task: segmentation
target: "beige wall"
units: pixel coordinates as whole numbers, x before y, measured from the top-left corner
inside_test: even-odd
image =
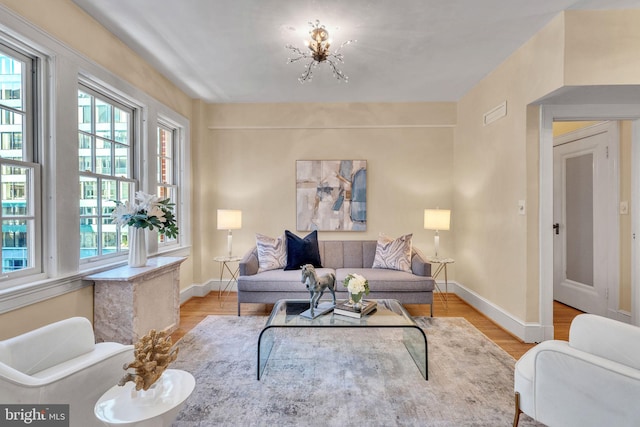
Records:
[[[242,209],[243,213],[242,229],[234,231],[234,253],[240,255],[254,245],[256,232],[274,236],[281,235],[286,228],[296,233],[295,160],[322,159],[367,159],[367,232],[319,232],[320,239],[376,239],[379,231],[395,237],[407,233],[414,233],[414,245],[428,253],[433,251],[433,232],[423,229],[423,209],[433,207],[450,208],[452,202],[453,131],[456,120],[454,103],[411,103],[405,104],[265,104],[208,105],[206,121],[208,132],[205,144],[199,145],[194,152],[194,167],[199,173],[197,195],[198,211],[204,218],[199,224],[202,240],[200,281],[218,275],[217,265],[210,261],[216,255],[224,254],[226,246],[226,231],[216,230],[215,213],[218,208]],[[451,232],[441,231],[441,253],[452,254],[455,226],[453,222]]]
[[[526,108],[531,101],[562,86],[564,20],[559,16],[461,99],[458,105],[458,122],[454,145],[454,219],[456,223],[456,251],[457,281],[479,296],[486,299],[515,317],[525,321],[537,321],[538,257],[529,258],[532,253],[537,254],[538,167],[537,143],[530,144],[529,139],[536,141],[539,134],[539,110]],[[507,116],[487,126],[483,126],[483,114],[507,100]],[[526,200],[526,215],[518,215],[518,200]]]
[[[454,145],[454,217],[457,223],[456,236],[457,280],[469,289],[521,321],[539,322],[539,264],[538,243],[539,227],[537,222],[539,170],[539,108],[530,104],[560,87],[570,85],[640,84],[640,51],[636,48],[640,36],[640,11],[594,12],[568,11],[556,18],[461,99],[458,105],[458,123]],[[509,115],[491,125],[482,127],[482,114],[507,99]],[[527,196],[527,220],[516,215],[516,202]]]
[[[93,287],[91,286],[38,303],[30,305],[24,308],[8,312],[0,315],[0,340],[6,339],[45,325],[60,320],[75,316],[86,317],[93,322]]]
[[[192,100],[104,28],[83,12],[71,0],[0,0],[0,3],[11,9],[56,39],[99,64],[113,73],[189,119],[191,115]],[[0,338],[5,337],[71,316],[82,316],[93,319],[93,287],[88,287],[53,299],[0,315]],[[189,259],[182,264],[180,281],[182,288],[193,284],[192,261]]]

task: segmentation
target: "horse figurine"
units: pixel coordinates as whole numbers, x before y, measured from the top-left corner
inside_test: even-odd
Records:
[[[319,278],[316,273],[314,266],[311,264],[306,264],[302,266],[302,273],[301,282],[305,284],[310,293],[310,309],[311,317],[314,318],[314,309],[318,307],[318,303],[324,292],[327,288],[331,292],[333,299],[333,305],[336,306],[336,294],[335,296],[336,278],[334,273],[328,273]]]

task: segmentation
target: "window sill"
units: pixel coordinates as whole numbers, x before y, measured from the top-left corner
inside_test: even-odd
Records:
[[[88,269],[89,264],[84,264],[79,272],[61,277],[40,279],[26,284],[19,285],[6,289],[0,290],[0,314],[21,308],[40,302],[93,285],[92,281],[82,280],[85,276],[126,265],[126,259],[117,259],[119,260],[106,264],[98,265],[93,265]],[[159,256],[189,256],[191,251],[191,246],[186,247],[174,248],[157,254],[152,257]]]

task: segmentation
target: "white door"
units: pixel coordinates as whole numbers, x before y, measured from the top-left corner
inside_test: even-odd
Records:
[[[611,162],[608,158],[609,136],[606,125],[595,134],[577,139],[566,138],[554,141],[554,227],[554,299],[585,312],[607,316],[608,289],[611,278],[613,260],[608,251],[611,243],[608,239],[617,239],[617,228],[611,222],[606,208],[617,202],[617,182],[611,183]]]

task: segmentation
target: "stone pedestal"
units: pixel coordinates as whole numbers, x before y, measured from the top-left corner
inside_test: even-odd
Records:
[[[179,257],[157,257],[149,259],[146,266],[135,268],[125,266],[84,277],[84,279],[94,281],[94,329],[97,342],[118,342],[126,344],[133,344],[152,329],[159,331],[164,330],[170,333],[176,330],[179,324],[180,313],[179,292],[179,266],[187,258]]]

